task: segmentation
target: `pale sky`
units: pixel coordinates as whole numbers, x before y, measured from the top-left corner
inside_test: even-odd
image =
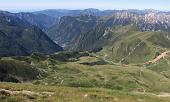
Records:
[[[5,10],[14,12],[19,11],[27,11],[49,9],[79,9],[96,8],[101,10],[112,9],[148,9],[165,10],[170,11],[170,0],[0,0],[0,10]]]

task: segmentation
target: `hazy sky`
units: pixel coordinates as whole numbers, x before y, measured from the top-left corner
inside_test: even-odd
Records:
[[[166,10],[170,11],[170,0],[0,0],[0,8],[1,10],[16,11],[29,11],[34,10],[51,9],[78,9],[93,8],[97,8],[102,10],[105,9],[153,9],[162,10]]]

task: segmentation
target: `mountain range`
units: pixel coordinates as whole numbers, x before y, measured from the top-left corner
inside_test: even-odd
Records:
[[[39,52],[48,54],[52,53],[63,50],[58,45],[62,46],[64,50],[73,51],[81,51],[92,50],[101,48],[105,48],[109,46],[118,46],[114,44],[116,44],[120,40],[125,39],[127,34],[132,35],[138,33],[154,33],[149,35],[148,34],[148,39],[153,39],[152,44],[157,46],[169,48],[169,43],[170,36],[169,38],[170,26],[170,13],[161,11],[151,10],[109,10],[101,11],[96,9],[74,10],[58,10],[46,10],[34,12],[26,13],[23,12],[19,13],[12,13],[1,11],[1,26],[0,30],[2,35],[5,36],[1,39],[10,39],[10,42],[6,40],[1,40],[3,41],[1,45],[3,50],[1,55],[26,55],[30,54],[34,52]],[[13,45],[11,48],[11,44],[16,44],[16,49],[13,49]],[[12,49],[7,51],[5,46],[7,46]],[[130,43],[136,43],[135,41]],[[115,55],[119,55],[116,52]],[[126,52],[129,53],[129,51]]]
[[[84,37],[83,34],[87,35],[91,33],[90,37],[94,37],[92,36],[96,35],[91,32],[97,32],[95,31],[99,28],[103,30],[99,33],[103,33],[104,36],[105,29],[106,30],[115,27],[120,26],[124,26],[131,25],[136,26],[138,30],[143,32],[148,31],[156,31],[169,32],[170,26],[170,13],[168,12],[164,12],[152,10],[146,10],[142,11],[138,10],[116,10],[110,11],[110,12],[108,16],[108,10],[104,11],[101,11],[92,9],[88,9],[84,11],[89,11],[88,14],[85,12],[79,16],[79,15],[74,16],[70,16],[70,12],[72,14],[73,11],[67,11],[68,15],[66,17],[66,13],[63,17],[60,17],[59,23],[56,24],[50,27],[47,31],[47,35],[61,46],[68,50],[84,50],[76,48],[76,45],[80,43],[76,41],[80,41],[81,37]],[[101,15],[100,16],[95,14],[96,12]],[[41,11],[41,13],[45,12],[44,15],[47,11]],[[51,12],[57,11],[58,10],[53,10]],[[60,11],[60,10],[57,12],[62,12],[62,10]],[[49,13],[51,11],[49,10],[48,10]],[[81,12],[80,11],[76,11],[79,12]]]
[[[95,9],[89,8],[91,9],[79,10],[67,10],[63,9],[55,10],[52,9],[34,12],[26,13],[23,12],[19,13],[11,13],[3,11],[1,11],[1,15],[9,16],[15,20],[17,25],[14,26],[21,26],[25,29],[30,27],[30,29],[34,29],[39,30],[38,33],[45,33],[42,35],[47,35],[50,39],[47,40],[52,40],[57,44],[61,46],[66,50],[74,51],[83,50],[92,50],[96,48],[103,47],[109,43],[109,41],[107,38],[106,33],[110,32],[111,28],[114,33],[113,29],[119,26],[126,26],[131,25],[135,26],[138,30],[142,32],[148,31],[155,32],[153,31],[166,32],[170,32],[170,13],[168,12],[159,11],[153,10],[109,10],[101,11],[97,9]],[[31,51],[24,51],[30,53],[31,53],[35,50]],[[6,33],[10,33],[8,32],[4,32],[1,28],[1,32]],[[5,21],[2,22],[8,22],[9,20]],[[169,36],[167,33],[167,37],[169,38]],[[4,23],[3,25],[9,23]],[[11,31],[14,32],[18,32],[16,31]],[[23,44],[24,42],[20,43]],[[14,33],[13,36],[15,35]]]

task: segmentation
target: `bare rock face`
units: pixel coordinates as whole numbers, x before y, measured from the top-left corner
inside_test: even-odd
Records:
[[[110,26],[120,25],[124,25],[131,24],[138,26],[140,30],[145,31],[166,31],[170,32],[170,13],[164,12],[159,12],[153,11],[145,13],[140,13],[140,10],[138,13],[134,12],[126,11],[122,11],[124,12],[120,12],[114,13],[112,17],[107,21]]]

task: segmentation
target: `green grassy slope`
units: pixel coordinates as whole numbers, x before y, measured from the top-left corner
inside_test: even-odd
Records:
[[[46,56],[44,56],[40,54],[35,54],[29,57],[13,57],[11,61],[16,63],[14,64],[17,67],[15,68],[19,68],[19,66],[23,66],[23,69],[28,71],[25,72],[31,72],[31,70],[37,70],[44,73],[42,75],[38,80],[34,80],[33,83],[37,84],[66,86],[73,87],[85,87],[89,88],[93,87],[112,89],[116,90],[129,91],[139,90],[142,91],[144,90],[149,91],[156,91],[160,92],[162,91],[169,92],[170,90],[170,79],[164,74],[160,72],[165,71],[169,71],[169,67],[166,67],[167,62],[164,62],[164,60],[160,60],[159,63],[145,66],[127,65],[116,65],[110,64],[103,59],[99,58],[98,58],[90,53],[86,52],[61,52],[63,53],[58,53],[54,55]],[[5,58],[4,57],[1,61],[2,64],[4,61],[11,63],[9,59]],[[162,66],[161,63],[164,63],[165,67],[161,69],[160,66]],[[23,74],[22,70],[18,70],[21,71],[21,75]],[[27,70],[27,66],[30,66],[29,70],[28,68]],[[9,64],[3,64],[7,66]],[[164,85],[164,88],[160,87]],[[30,73],[26,73],[26,75],[29,74]],[[14,71],[12,72],[16,72],[18,71]],[[32,67],[33,69],[30,68]]]
[[[18,82],[27,81],[38,79],[38,75],[39,77],[41,74],[41,72],[32,66],[25,62],[23,62],[11,59],[1,59],[0,62],[0,81],[14,82]]]
[[[137,30],[133,29],[132,31],[133,26],[124,26],[126,27],[121,27],[117,29],[113,29],[112,32],[112,38],[99,54],[100,55],[111,61],[118,63],[122,63],[127,64],[135,63],[137,64],[146,62],[156,57],[156,53],[164,51],[167,49],[169,49],[169,38],[167,37],[167,33],[163,32],[141,32],[136,29]],[[116,35],[116,40],[115,38]]]
[[[28,82],[31,84],[21,83],[23,84],[4,83],[0,83],[0,89],[4,89],[12,91],[21,91],[23,90],[32,92],[28,95],[22,94],[11,95],[9,96],[1,93],[0,97],[3,101],[8,100],[7,102],[11,102],[11,100],[16,100],[16,102],[26,102],[29,100],[37,102],[63,102],[67,101],[76,102],[88,102],[86,101],[95,102],[115,102],[119,99],[119,102],[135,102],[139,101],[146,102],[150,102],[151,100],[155,102],[169,102],[169,96],[165,97],[160,97],[162,92],[169,94],[170,90],[170,78],[168,72],[170,72],[169,66],[167,60],[170,62],[169,55],[164,59],[160,59],[157,63],[153,64],[145,65],[132,65],[134,64],[127,65],[123,65],[111,64],[101,57],[95,56],[95,53],[83,52],[61,52],[49,56],[45,56],[41,54],[34,54],[30,56],[26,57],[11,57],[1,58],[0,63],[3,63],[0,68],[6,66],[10,69],[9,74],[17,76],[24,79],[26,75],[26,78],[30,78],[34,76],[40,76]],[[16,67],[10,67],[14,65]],[[16,73],[11,73],[10,71],[14,72]],[[42,74],[39,73],[42,72]]]

